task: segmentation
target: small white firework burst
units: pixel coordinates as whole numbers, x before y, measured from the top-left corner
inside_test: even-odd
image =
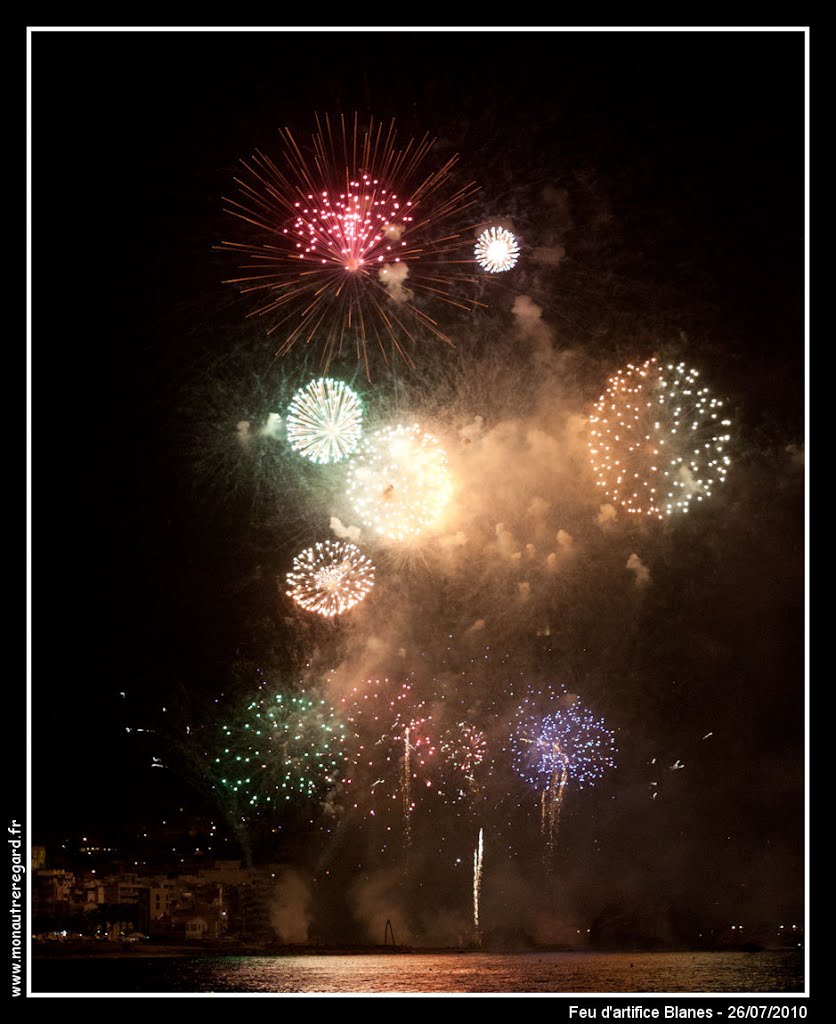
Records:
[[[343,613],[364,599],[374,584],[375,567],[356,545],[340,541],[327,540],[316,544],[294,557],[292,569],[287,575],[288,595],[303,608],[326,617],[332,617]]]
[[[479,236],[474,250],[476,259],[481,267],[491,273],[497,273],[507,271],[516,265],[520,251],[515,236],[503,228],[492,227],[487,229]]]

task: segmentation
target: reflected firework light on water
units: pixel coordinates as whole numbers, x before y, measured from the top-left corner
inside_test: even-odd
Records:
[[[595,403],[590,419],[589,457],[599,485],[608,499],[632,514],[661,517],[688,511],[693,501],[702,502],[725,478],[730,461],[728,454],[730,420],[724,414],[722,401],[712,396],[708,387],[701,384],[697,370],[687,368],[685,362],[660,364],[655,356],[641,364],[630,364],[610,377],[606,390]]]
[[[281,327],[286,332],[277,352],[284,355],[298,342],[320,345],[322,366],[349,349],[354,349],[369,375],[369,344],[378,349],[386,360],[392,351],[411,364],[408,348],[423,332],[453,344],[422,304],[429,299],[467,310],[480,304],[462,295],[461,286],[477,279],[462,269],[468,226],[458,226],[462,214],[473,204],[476,185],[453,183],[454,156],[432,168],[430,158],[433,141],[428,137],[399,144],[394,120],[387,127],[372,120],[365,131],[354,122],[319,120],[307,155],[288,129],[279,130],[285,148],[283,169],[260,150],[243,163],[242,177],[236,178],[238,198],[228,200],[227,212],[249,225],[256,237],[251,241],[225,241],[217,247],[243,259],[240,276],[229,279],[245,293],[256,293],[262,299],[252,314],[268,317],[271,333]]]

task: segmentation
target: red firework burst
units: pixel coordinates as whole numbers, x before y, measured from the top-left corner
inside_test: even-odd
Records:
[[[433,141],[427,136],[398,148],[394,120],[386,128],[372,121],[367,131],[359,132],[356,114],[351,131],[342,116],[334,126],[327,115],[312,136],[311,156],[307,157],[288,129],[279,130],[284,144],[284,170],[260,151],[242,164],[247,175],[236,179],[238,199],[226,199],[226,211],[257,229],[260,237],[250,242],[223,241],[217,248],[247,259],[238,267],[244,274],[228,280],[246,293],[258,293],[263,299],[249,315],[270,317],[269,334],[283,327],[287,332],[276,354],[286,354],[297,341],[320,344],[323,367],[353,343],[369,377],[369,344],[379,349],[385,360],[391,350],[413,365],[406,347],[423,328],[447,344],[453,344],[422,304],[432,298],[466,310],[481,304],[452,290],[458,285],[479,280],[464,268],[474,263],[469,248],[472,227],[455,227],[461,213],[474,203],[475,185],[454,186],[451,176],[455,155],[434,171],[425,170]]]

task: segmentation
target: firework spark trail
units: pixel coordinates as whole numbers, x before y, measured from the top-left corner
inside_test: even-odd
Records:
[[[415,291],[469,311],[483,304],[461,296],[454,288],[479,279],[457,267],[467,261],[455,258],[464,247],[467,229],[449,225],[474,203],[475,184],[453,187],[451,173],[458,157],[452,157],[434,171],[422,171],[434,142],[427,135],[398,149],[394,120],[387,129],[373,121],[362,134],[355,116],[352,129],[342,116],[337,126],[326,116],[312,137],[313,166],[289,130],[281,131],[287,173],[259,151],[244,165],[245,177],[235,179],[240,198],[227,200],[227,212],[265,234],[268,240],[246,243],[226,241],[215,247],[249,260],[239,268],[247,273],[228,280],[246,292],[267,293],[267,298],[250,315],[271,315],[270,334],[284,324],[291,326],[277,353],[284,354],[299,340],[310,344],[316,335],[321,337],[323,366],[341,354],[350,335],[369,376],[368,341],[375,342],[388,362],[387,345],[412,366],[404,341],[415,342],[415,329],[425,329],[447,344],[453,344],[434,319],[413,300]],[[402,287],[402,270],[394,276],[394,294],[387,283],[394,268],[409,266],[410,291]]]
[[[474,941],[476,946],[481,946],[481,939],[479,917],[479,906],[481,889],[483,854],[483,829],[479,828],[478,841],[473,856],[473,905]]]
[[[541,796],[541,804],[544,816],[545,834],[544,863],[547,873],[551,873],[553,866],[553,860],[565,788],[568,777],[568,765],[564,759],[561,767],[559,781],[557,769],[553,771],[547,787],[543,789]]]
[[[403,760],[402,791],[404,834],[404,844],[407,848],[411,846],[411,808],[410,781],[411,777],[410,760],[410,727],[406,726],[404,733],[404,751]]]
[[[730,460],[726,453],[730,422],[721,411],[724,403],[710,395],[709,387],[699,386],[698,372],[682,363],[660,366],[655,356],[640,365],[630,364],[609,378],[606,391],[599,397],[590,416],[590,462],[597,478],[596,482],[608,499],[633,514],[662,517],[677,512],[687,512],[694,497],[700,503],[725,479]]]

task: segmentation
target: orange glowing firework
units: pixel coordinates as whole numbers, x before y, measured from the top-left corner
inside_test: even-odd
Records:
[[[659,517],[688,512],[693,501],[702,502],[725,480],[730,460],[727,454],[731,422],[724,416],[723,402],[712,396],[708,387],[700,384],[698,370],[687,368],[685,362],[661,364],[655,355],[641,364],[629,364],[609,378],[606,391],[598,398],[590,418],[590,462],[605,496],[628,513]]]
[[[416,423],[410,426],[398,425],[383,427],[366,438],[358,448],[348,468],[346,493],[360,521],[380,537],[399,542],[412,540],[436,524],[450,499],[453,488],[445,452],[434,436],[425,432]]]
[[[433,171],[424,167],[434,141],[425,136],[398,149],[394,121],[386,128],[372,121],[367,131],[359,131],[356,114],[352,131],[343,117],[333,126],[327,115],[312,138],[312,159],[310,163],[288,129],[279,130],[285,147],[283,170],[260,151],[242,165],[247,175],[236,179],[240,198],[227,200],[227,211],[259,230],[260,236],[256,242],[223,242],[218,248],[245,257],[241,276],[229,279],[246,293],[257,292],[263,299],[251,314],[271,317],[270,334],[282,326],[288,331],[277,352],[285,355],[297,341],[320,344],[323,367],[353,344],[369,375],[368,344],[378,347],[387,362],[390,348],[412,365],[404,344],[415,342],[417,332],[424,329],[448,344],[453,344],[422,305],[433,298],[467,310],[479,304],[451,291],[453,284],[477,280],[458,268],[473,261],[465,256],[467,228],[455,229],[454,220],[473,203],[474,183],[456,187],[451,178],[455,155]]]

